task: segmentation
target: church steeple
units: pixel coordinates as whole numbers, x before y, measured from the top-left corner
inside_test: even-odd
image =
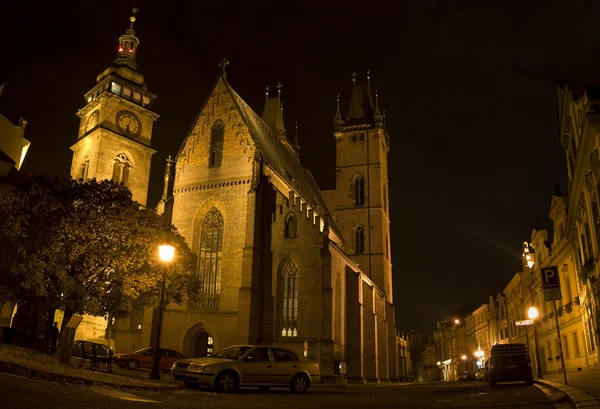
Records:
[[[283,117],[283,106],[281,100],[281,95],[282,83],[278,81],[277,88],[277,96],[273,98],[269,98],[269,88],[266,89],[266,99],[262,117],[263,121],[275,132],[280,140],[286,141],[286,132]]]
[[[133,14],[130,18],[131,25],[119,39],[119,45],[117,58],[114,62],[118,65],[126,65],[135,70],[137,70],[136,55],[139,44],[139,40],[136,36],[133,26],[136,19],[135,15],[138,11],[137,7],[132,9]]]
[[[370,84],[370,71],[367,71],[367,84],[356,84],[356,73],[352,73],[353,81],[353,90],[347,120],[347,125],[357,125],[372,124],[374,115],[374,106],[371,93]]]

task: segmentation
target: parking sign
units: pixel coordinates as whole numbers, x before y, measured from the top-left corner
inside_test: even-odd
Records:
[[[544,296],[545,301],[561,300],[562,296],[560,289],[560,280],[557,266],[550,266],[548,267],[541,268],[542,288],[543,288]]]

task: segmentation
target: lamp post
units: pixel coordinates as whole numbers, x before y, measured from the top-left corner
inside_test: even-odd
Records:
[[[159,251],[159,257],[163,263],[163,270],[161,286],[161,293],[158,318],[156,343],[152,360],[152,366],[149,378],[150,379],[160,380],[159,370],[160,364],[160,342],[161,336],[164,305],[164,300],[166,281],[166,274],[167,266],[172,260],[174,256],[175,248],[169,245],[161,245],[158,247]]]
[[[539,350],[538,343],[537,332],[535,324],[535,319],[538,317],[539,313],[536,307],[533,306],[528,309],[528,317],[534,321],[533,326],[534,343],[536,363],[537,373],[538,378],[543,378]]]

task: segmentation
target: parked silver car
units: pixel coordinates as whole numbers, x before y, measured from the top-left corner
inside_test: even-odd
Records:
[[[209,357],[188,359],[176,361],[171,368],[172,376],[188,385],[201,385],[215,388],[222,392],[235,392],[239,387],[256,386],[265,391],[274,386],[282,386],[289,387],[293,392],[302,393],[306,391],[311,384],[320,382],[320,372],[318,362],[300,357],[293,352],[283,348],[257,345],[230,346]]]

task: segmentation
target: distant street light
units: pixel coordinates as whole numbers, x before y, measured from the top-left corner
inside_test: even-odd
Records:
[[[439,362],[438,360],[437,365],[440,366],[441,364],[440,360]]]
[[[464,361],[467,360],[467,356],[466,355],[462,355],[461,359]]]
[[[539,311],[535,306],[531,306],[528,310],[527,314],[530,319],[534,320],[533,324],[534,342],[535,353],[537,372],[538,378],[543,378],[542,372],[540,356],[539,348],[538,343],[537,332],[535,323],[535,319],[539,316]]]
[[[159,380],[160,378],[159,370],[160,366],[160,345],[162,326],[164,303],[164,298],[166,282],[166,277],[167,265],[173,260],[175,249],[173,246],[167,245],[161,245],[158,247],[159,251],[159,257],[163,263],[163,270],[161,288],[161,295],[159,307],[156,344],[155,346],[154,355],[152,359],[152,368],[148,379],[154,379]]]
[[[455,319],[454,322],[456,325],[460,324],[460,320],[459,319]]]

